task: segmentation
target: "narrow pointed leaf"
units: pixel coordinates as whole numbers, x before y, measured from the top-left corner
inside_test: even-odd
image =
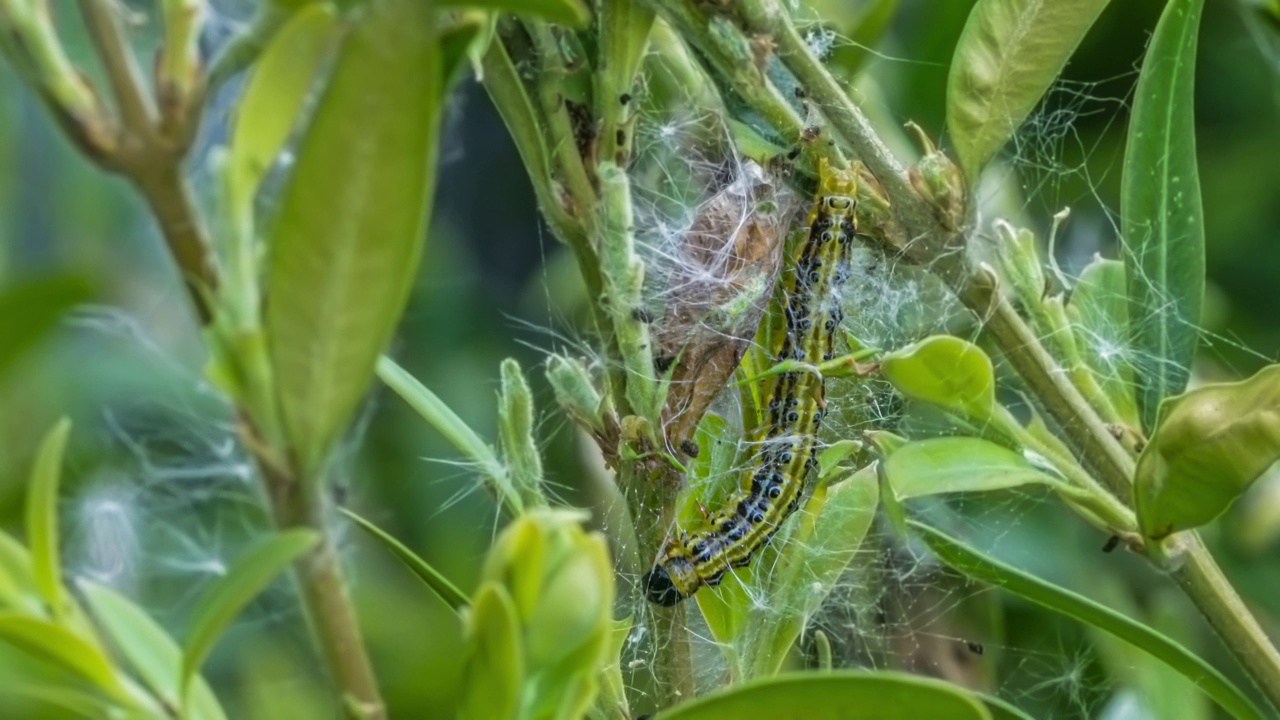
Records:
[[[454,585],[442,574],[404,545],[369,521],[353,512],[344,508],[340,510],[389,550],[443,601],[456,611],[461,611],[469,605],[468,597]]]
[[[922,718],[945,718],[949,720],[988,720],[992,716],[975,696],[957,685],[919,676],[887,672],[865,673],[837,671],[819,674],[792,674],[746,684],[715,692],[658,714],[656,720],[720,720],[724,718],[802,718],[806,720],[916,720]]]
[[[1197,344],[1205,275],[1203,215],[1195,147],[1194,82],[1197,36],[1203,0],[1170,0],[1162,13],[1146,55],[1136,88],[1122,173],[1121,207],[1131,343],[1134,354],[1144,359],[1137,374],[1138,404],[1144,429],[1150,432],[1156,427],[1160,402],[1185,390]]]
[[[62,584],[60,563],[57,507],[60,476],[64,452],[71,427],[70,421],[64,417],[50,430],[41,443],[30,478],[26,508],[26,519],[34,578],[37,588],[56,616],[63,613],[65,606],[65,591]]]
[[[6,642],[31,654],[46,659],[87,680],[117,697],[124,698],[126,693],[109,660],[100,648],[69,630],[55,623],[14,613],[1,613],[0,618],[0,642]]]
[[[304,103],[316,80],[323,61],[336,44],[339,29],[335,11],[329,3],[315,2],[295,11],[270,41],[254,65],[237,112],[232,132],[228,173],[229,204],[235,217],[248,217],[260,181],[274,163],[288,136],[298,123]]]
[[[379,359],[376,368],[378,377],[457,449],[478,466],[483,475],[489,479],[497,496],[515,513],[523,506],[519,495],[493,448],[487,443],[439,398],[428,388],[389,358],[385,356]]]
[[[1173,640],[1132,619],[1080,595],[1045,581],[984,555],[931,527],[915,521],[908,521],[911,527],[943,562],[973,579],[1001,587],[1030,601],[1109,633],[1156,657],[1192,681],[1225,710],[1235,717],[1253,720],[1265,717],[1243,692],[1212,666]]]
[[[1158,539],[1176,531],[1201,526],[1225,512],[1280,455],[1280,365],[1269,366],[1243,382],[1203,386],[1166,402],[1161,410],[1163,419],[1140,456],[1135,478],[1135,497],[1139,521],[1145,536]]]
[[[182,654],[180,688],[185,688],[197,672],[215,643],[243,608],[290,564],[312,548],[318,540],[316,533],[310,530],[290,530],[273,534],[244,553],[230,568],[226,575],[213,584],[201,598],[192,614],[191,629]]]
[[[89,582],[81,582],[79,586],[100,627],[147,687],[168,705],[185,709],[184,717],[194,720],[225,720],[226,716],[203,677],[197,677],[183,702],[179,702],[182,651],[174,640],[136,604],[108,587]]]
[[[988,160],[1005,145],[1044,95],[1106,4],[1108,0],[977,0],[956,46],[947,87],[947,125],[961,165],[970,178],[976,177]]]
[[[312,479],[349,420],[370,382],[376,361],[396,327],[415,276],[430,207],[443,88],[440,50],[434,32],[433,7],[415,0],[382,0],[370,3],[338,53],[329,81],[301,141],[270,237],[266,328],[283,421],[298,466],[304,476]]]
[[[33,685],[25,683],[8,683],[0,687],[0,694],[10,694],[48,704],[89,720],[100,720],[111,716],[116,710],[113,703],[99,696],[67,687],[55,685]]]

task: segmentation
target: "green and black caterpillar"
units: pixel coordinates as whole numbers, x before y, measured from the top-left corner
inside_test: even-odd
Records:
[[[832,170],[824,163],[820,168],[819,191],[808,217],[808,232],[784,281],[785,328],[771,352],[776,362],[790,361],[810,365],[769,376],[763,397],[769,397],[768,421],[753,440],[758,446],[750,471],[750,486],[731,496],[724,509],[712,514],[706,527],[669,539],[658,560],[641,580],[647,599],[668,607],[693,595],[703,585],[716,586],[730,569],[745,566],[799,506],[808,475],[816,469],[818,434],[826,409],[824,380],[814,366],[833,358],[835,337],[842,320],[840,289],[848,275],[852,243],[856,233],[854,183],[851,173]]]

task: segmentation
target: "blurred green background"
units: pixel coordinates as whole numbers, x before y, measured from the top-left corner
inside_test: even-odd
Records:
[[[0,67],[0,287],[34,277],[71,273],[91,279],[95,295],[0,381],[0,528],[18,534],[26,473],[36,441],[60,414],[75,420],[64,488],[64,539],[69,571],[123,588],[180,637],[194,596],[267,525],[249,463],[236,443],[226,404],[202,377],[203,351],[182,289],[145,211],[124,185],[92,168],[75,154],[9,67]],[[539,389],[547,471],[572,501],[587,469],[568,422],[555,412],[537,370],[546,350],[585,342],[575,327],[582,292],[556,241],[540,224],[523,168],[481,88],[468,78],[455,92],[449,110],[434,223],[425,261],[392,354],[484,435],[493,437],[498,361],[519,357]],[[1200,372],[1208,378],[1246,375],[1275,357],[1280,344],[1280,169],[1280,76],[1275,25],[1244,3],[1208,2],[1202,31],[1196,107],[1211,289]],[[1017,219],[1046,232],[1051,214],[1069,204],[1074,214],[1059,243],[1059,259],[1070,274],[1097,252],[1112,256],[1127,104],[1146,40],[1162,6],[1153,0],[1113,2],[1008,155],[1005,185],[1022,190]],[[449,446],[385,390],[375,390],[342,453],[335,494],[404,541],[465,589],[473,587],[480,559],[501,520]],[[982,659],[931,647],[928,631],[899,653],[923,671],[943,674],[953,663],[982,663],[990,688],[1040,717],[1127,717],[1114,683],[1152,683],[1141,661],[1029,606],[954,589],[941,577],[927,586],[963,614],[980,614]],[[460,642],[453,615],[383,551],[345,529],[344,553],[392,718],[450,717]],[[1035,570],[1157,623],[1234,672],[1186,604],[1136,559],[1100,555],[1098,537],[1047,504],[1000,497],[971,506],[980,531],[997,535]],[[288,581],[281,581],[258,601],[217,648],[206,672],[232,717],[328,717],[333,710]],[[837,38],[833,63],[861,62],[881,88],[867,109],[894,131],[909,119],[941,138],[947,65],[970,2],[903,2],[869,54]],[[1280,482],[1270,478],[1206,533],[1226,570],[1272,631],[1280,627]],[[214,100],[191,171],[205,195],[235,88]],[[817,0],[810,7],[847,38],[866,3]],[[245,7],[223,3],[209,38],[210,49],[243,21]],[[0,717],[57,717],[1,695]],[[856,624],[877,613],[854,607],[828,612],[825,622]],[[0,687],[6,663],[27,662],[0,648]]]

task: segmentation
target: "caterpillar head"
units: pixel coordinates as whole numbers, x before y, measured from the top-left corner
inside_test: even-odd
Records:
[[[656,564],[642,576],[641,582],[647,599],[656,604],[668,607],[673,606],[692,595],[697,589],[701,581],[692,562],[682,554],[667,558]]]

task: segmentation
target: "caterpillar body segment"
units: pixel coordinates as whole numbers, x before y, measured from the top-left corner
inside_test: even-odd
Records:
[[[670,607],[694,594],[701,586],[716,586],[732,568],[744,567],[800,505],[807,477],[817,467],[818,433],[826,410],[824,381],[819,373],[802,368],[766,377],[764,397],[769,397],[767,421],[752,440],[758,447],[751,466],[749,486],[736,492],[719,511],[712,514],[705,527],[669,538],[659,558],[641,580],[648,601]],[[836,332],[842,321],[840,289],[848,277],[850,252],[856,232],[854,186],[851,175],[822,166],[819,192],[808,218],[808,231],[793,266],[789,267],[784,282],[785,329],[772,351],[775,362],[792,360],[812,366],[833,358]]]

